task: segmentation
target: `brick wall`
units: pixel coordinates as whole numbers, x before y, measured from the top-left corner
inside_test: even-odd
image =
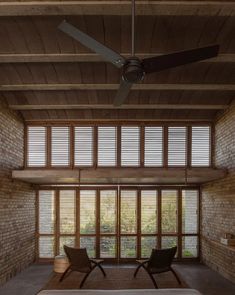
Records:
[[[17,169],[23,166],[23,122],[20,116],[8,109],[2,98],[0,98],[0,286],[10,278],[34,261],[35,253],[35,194],[30,185],[22,182],[13,180],[11,174],[12,169]]]
[[[203,262],[230,280],[235,282],[235,246],[233,250],[220,244],[219,241],[221,236],[226,232],[235,234],[235,106],[234,106],[228,110],[217,120],[215,128],[215,163],[218,168],[228,168],[228,175],[223,179],[218,181],[218,180],[202,186],[202,202],[201,206],[202,211],[201,230],[202,238],[201,253]]]

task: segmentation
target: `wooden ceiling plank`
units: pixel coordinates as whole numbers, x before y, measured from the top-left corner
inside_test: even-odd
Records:
[[[44,90],[48,91],[48,90],[52,91],[71,90],[116,90],[119,88],[119,84],[88,84],[84,83],[80,84],[64,84],[59,84],[8,84],[0,85],[0,91],[40,91]],[[185,84],[166,84],[168,83],[160,84],[145,84],[134,84],[131,90],[159,90],[163,91],[163,90],[167,91],[171,90],[182,90],[203,91],[235,91],[235,84],[197,84],[193,83]]]
[[[61,63],[66,62],[64,63],[70,62],[74,63],[75,62],[105,62],[100,55],[91,53],[62,53],[42,54],[38,53],[32,54],[0,54],[0,63],[39,63],[56,62]],[[220,54],[218,57],[205,60],[199,62],[204,63],[235,63],[235,54]],[[141,59],[150,57],[159,56],[163,54],[157,53],[135,53]],[[127,58],[131,56],[130,54],[126,53],[121,53],[121,55]]]
[[[0,16],[21,16],[52,15],[108,15],[130,15],[131,9],[131,5],[130,1],[60,1],[34,1],[30,2],[0,2]],[[223,16],[228,16],[235,15],[235,3],[227,1],[149,1],[136,1],[136,15],[198,15]]]
[[[165,110],[170,109],[185,110],[189,109],[200,110],[200,109],[205,110],[220,110],[225,109],[229,107],[229,105],[219,105],[213,104],[209,105],[187,104],[172,104],[168,103],[170,104],[125,104],[118,107],[115,107],[111,104],[56,104],[58,105],[52,104],[48,104],[44,105],[38,104],[21,104],[9,105],[9,108],[16,110],[51,110],[56,109],[56,110],[60,109],[64,110],[75,109],[126,109],[137,109],[135,110],[142,109],[161,109]]]

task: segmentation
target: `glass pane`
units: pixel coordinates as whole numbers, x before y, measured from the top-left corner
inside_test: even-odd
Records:
[[[70,128],[68,127],[52,127],[51,130],[51,165],[54,166],[67,166],[69,165],[70,157]]]
[[[101,237],[100,240],[100,257],[103,258],[115,258],[116,256],[116,237]]]
[[[165,236],[163,236],[162,239],[161,247],[162,249],[171,248],[177,246],[177,237]],[[176,255],[174,256],[177,256],[177,252]]]
[[[54,256],[54,237],[45,236],[41,236],[40,238],[39,236],[39,257],[42,258],[53,258]]]
[[[210,127],[208,126],[193,126],[192,129],[192,166],[209,166],[210,164]]]
[[[116,166],[116,151],[117,153],[116,144],[116,127],[98,127],[98,166]]]
[[[60,254],[61,255],[65,254],[64,251],[63,245],[64,247],[64,245],[72,247],[76,246],[75,245],[75,237],[73,236],[61,236],[60,239],[60,246],[59,244],[60,252],[59,250]]]
[[[198,238],[193,236],[189,236],[187,237],[183,237],[182,240],[182,257],[189,257],[187,258],[193,257],[197,257],[198,255]]]
[[[28,152],[28,166],[35,167],[42,167],[46,165],[46,127],[41,127],[37,126],[33,127],[34,126],[29,126],[28,129],[28,140],[27,144]]]
[[[186,127],[169,127],[168,130],[168,165],[173,166],[185,166],[186,164]]]
[[[138,127],[121,127],[121,166],[139,166],[140,158],[140,128]]]
[[[96,191],[92,190],[81,190],[80,193],[80,233],[83,234],[94,234],[96,231]]]
[[[136,212],[137,206],[137,191],[131,190],[122,190],[121,193],[121,233],[136,233],[137,229],[137,216]]]
[[[39,191],[39,233],[42,234],[53,234],[54,232],[55,211],[54,204],[54,191],[49,191],[51,190],[45,191]]]
[[[158,232],[157,231],[157,191],[155,190],[142,190],[141,193],[141,232],[145,234],[149,234]]]
[[[61,190],[60,193],[60,233],[66,233],[70,234],[75,232],[75,191],[73,190]]]
[[[162,232],[167,233],[173,233],[177,232],[177,191],[173,190],[166,190],[162,191]]]
[[[94,237],[81,237],[80,240],[80,248],[86,248],[87,250],[88,256],[91,258],[95,258],[96,256],[96,248],[95,244],[96,242],[96,238]]]
[[[85,127],[75,127],[74,130],[74,157],[75,165],[78,166],[92,166],[93,164],[93,127],[87,127],[83,126]]]
[[[149,167],[153,167],[162,166],[163,162],[163,127],[145,127],[145,136],[144,140],[145,142],[144,151],[145,155],[144,160],[144,165]]]
[[[182,193],[182,232],[185,233],[197,233],[198,231],[198,191],[196,190],[183,190]]]
[[[100,191],[100,232],[103,233],[116,233],[116,191],[114,190],[102,190],[104,191]]]
[[[141,237],[141,257],[144,258],[149,258],[151,254],[153,248],[154,249],[155,249],[157,244],[157,240],[155,236],[149,236],[145,237]]]
[[[136,237],[128,237],[124,236],[126,237],[121,237],[121,258],[136,258],[137,254],[136,249]]]

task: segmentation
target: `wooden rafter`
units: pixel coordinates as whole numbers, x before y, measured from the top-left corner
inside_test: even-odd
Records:
[[[125,104],[118,107],[115,107],[111,104],[56,104],[58,105],[52,104],[18,104],[16,105],[9,105],[9,108],[16,110],[59,110],[86,109],[127,109],[125,110],[132,109],[140,110],[143,109],[159,109],[166,110],[170,109],[185,110],[189,109],[200,110],[220,110],[225,109],[230,106],[225,104],[220,105],[216,105],[210,104],[212,105],[184,104]]]
[[[0,63],[34,63],[61,62],[104,62],[103,58],[100,55],[92,53],[64,53],[42,54],[32,54],[0,54]],[[207,63],[226,63],[235,62],[235,54],[220,54],[218,57],[202,61],[200,62]],[[140,58],[146,58],[156,56],[163,54],[164,53],[135,53]],[[121,55],[127,58],[131,55],[127,53],[121,53]]]
[[[130,1],[55,1],[34,1],[30,2],[4,2],[0,3],[0,16],[20,16],[53,15],[109,15],[130,15],[131,9],[131,5]],[[221,1],[223,2],[215,1],[136,1],[136,15],[183,15],[228,16],[233,16],[235,13],[235,3],[233,2]]]
[[[37,91],[44,91],[74,90],[116,90],[119,88],[119,84],[88,84],[84,83],[80,84],[64,84],[10,84],[0,85],[0,91],[30,91],[28,90]],[[233,84],[174,84],[168,84],[166,83],[162,84],[158,83],[154,84],[147,84],[141,83],[143,84],[134,84],[132,88],[134,90],[181,90],[204,91],[235,91],[235,85]]]

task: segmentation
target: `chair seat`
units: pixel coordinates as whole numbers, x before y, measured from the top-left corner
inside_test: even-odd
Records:
[[[105,261],[101,259],[90,259],[91,262],[94,262],[99,264]]]
[[[89,273],[91,270],[91,268],[87,267],[79,267],[79,268],[75,266],[77,265],[72,266],[74,265],[71,265],[70,269],[74,271],[77,271],[81,273]]]
[[[155,274],[165,272],[170,271],[170,268],[169,267],[163,268],[158,268],[150,267],[146,269],[148,269],[148,270],[151,274]]]

